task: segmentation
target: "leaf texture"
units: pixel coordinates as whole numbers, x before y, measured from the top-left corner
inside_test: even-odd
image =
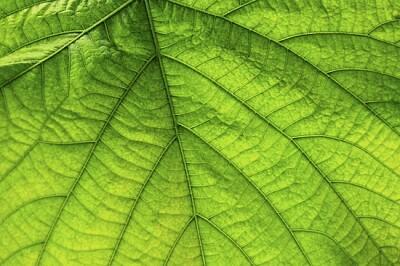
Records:
[[[247,0],[24,0],[0,1],[0,265],[400,265],[400,2],[396,0],[315,1]]]

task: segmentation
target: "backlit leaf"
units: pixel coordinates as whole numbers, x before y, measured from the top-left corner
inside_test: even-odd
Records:
[[[400,2],[396,0],[335,0],[329,1],[233,0],[1,0],[0,5],[0,265],[400,265],[400,13]]]

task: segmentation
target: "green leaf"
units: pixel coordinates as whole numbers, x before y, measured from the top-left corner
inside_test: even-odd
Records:
[[[2,0],[0,7],[0,265],[400,265],[400,74],[400,2],[396,0],[363,1],[200,0]]]

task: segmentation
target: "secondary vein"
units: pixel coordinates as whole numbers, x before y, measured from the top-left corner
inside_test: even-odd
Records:
[[[48,243],[56,226],[56,225],[60,218],[61,214],[65,208],[65,207],[75,188],[79,182],[85,171],[91,158],[103,135],[106,129],[109,125],[116,112],[118,108],[122,103],[128,94],[131,88],[135,83],[147,67],[153,60],[156,56],[154,54],[142,67],[132,81],[120,98],[109,115],[107,119],[99,133],[92,147],[87,156],[87,158],[84,163],[78,176],[75,180],[69,191],[58,212],[55,219],[52,224],[43,244],[40,252],[36,262],[36,266],[39,265],[45,251]]]

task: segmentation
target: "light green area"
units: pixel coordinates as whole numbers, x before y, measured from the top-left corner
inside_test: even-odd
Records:
[[[396,0],[313,1],[303,0],[86,0],[2,0],[0,4],[0,265],[400,265],[400,30],[399,26],[400,2]]]

